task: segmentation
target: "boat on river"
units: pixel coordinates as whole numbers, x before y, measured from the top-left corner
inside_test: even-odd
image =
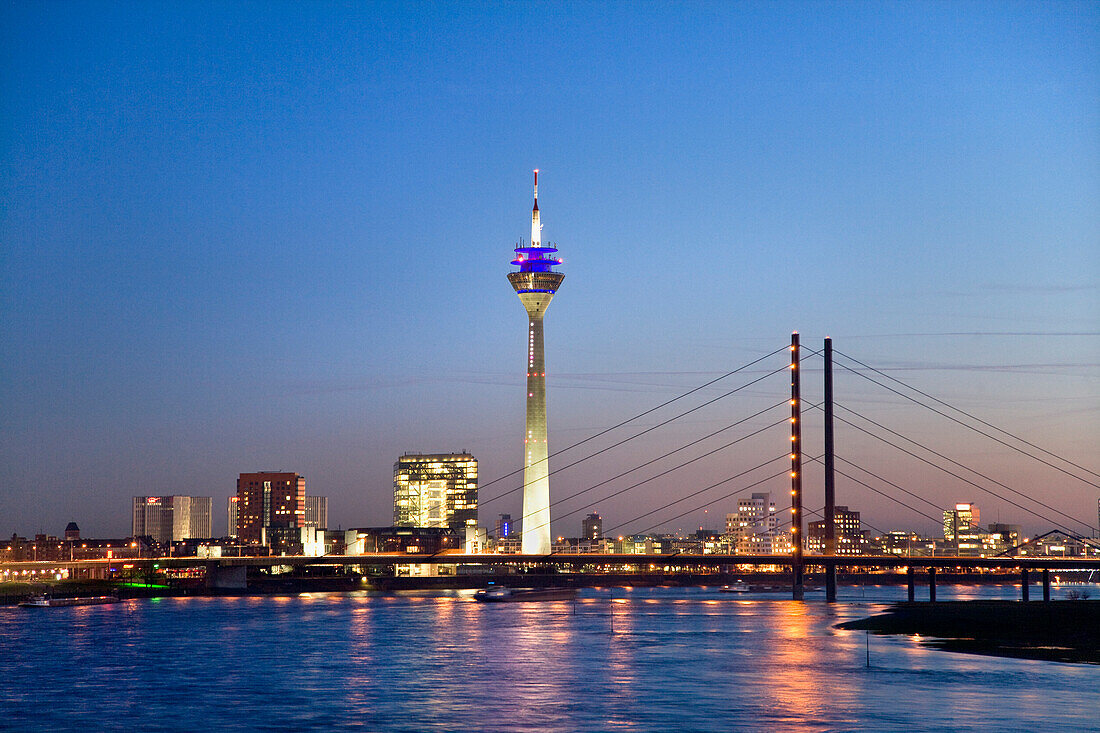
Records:
[[[725,585],[719,588],[719,592],[728,593],[765,593],[790,592],[792,586],[788,585],[780,585],[746,584],[738,582],[730,585]],[[804,592],[813,592],[822,590],[817,586],[805,586]]]
[[[474,596],[474,600],[480,602],[494,602],[498,603],[515,602],[574,600],[578,591],[574,588],[510,588],[500,587],[480,590]]]
[[[46,608],[78,606],[112,604],[120,602],[118,596],[111,595],[105,596],[64,598],[52,598],[46,593],[32,596],[18,605],[27,608]]]

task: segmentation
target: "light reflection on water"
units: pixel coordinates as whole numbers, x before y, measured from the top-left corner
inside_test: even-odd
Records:
[[[841,589],[842,603],[792,602],[781,593],[746,596],[721,595],[715,588],[597,589],[583,591],[577,603],[478,604],[466,593],[344,594],[234,598],[180,598],[47,610],[0,608],[0,728],[31,730],[361,729],[370,731],[469,730],[621,731],[710,730],[881,730],[1096,729],[1095,692],[1100,681],[1099,667],[960,655],[925,647],[907,637],[880,637],[833,629],[835,623],[881,611],[887,602],[904,598],[905,588],[867,586]],[[1008,585],[983,588],[940,586],[939,597],[1016,597],[1019,588]]]

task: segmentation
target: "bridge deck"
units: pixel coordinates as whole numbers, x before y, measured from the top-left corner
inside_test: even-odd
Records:
[[[499,554],[466,554],[449,552],[431,555],[422,554],[388,553],[313,557],[297,556],[257,556],[212,558],[188,557],[54,561],[28,561],[3,563],[0,568],[16,571],[50,569],[90,570],[103,568],[152,570],[155,564],[161,569],[215,566],[225,567],[324,566],[379,566],[421,564],[588,566],[629,565],[665,567],[790,566],[793,559],[788,555],[654,554],[561,554],[539,555]],[[899,568],[1019,569],[1100,570],[1100,557],[1003,557],[999,558],[872,556],[830,556],[808,555],[803,559],[806,567]]]

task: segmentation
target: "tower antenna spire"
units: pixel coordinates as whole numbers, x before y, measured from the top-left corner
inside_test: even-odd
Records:
[[[531,246],[536,247],[540,246],[541,242],[541,227],[539,210],[537,201],[538,187],[538,169],[534,169],[534,203],[532,211]]]

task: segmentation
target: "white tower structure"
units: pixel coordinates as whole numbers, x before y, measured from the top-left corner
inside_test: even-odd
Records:
[[[509,272],[508,278],[526,310],[528,317],[527,387],[523,511],[521,527],[523,554],[549,554],[551,550],[550,509],[546,405],[546,377],[544,353],[543,326],[544,315],[564,277],[563,273],[551,271],[553,267],[562,263],[555,255],[557,247],[542,244],[540,215],[537,200],[537,169],[534,173],[534,204],[532,212],[531,241],[527,247],[522,242],[515,248],[516,258],[511,264],[520,267],[519,272]]]

